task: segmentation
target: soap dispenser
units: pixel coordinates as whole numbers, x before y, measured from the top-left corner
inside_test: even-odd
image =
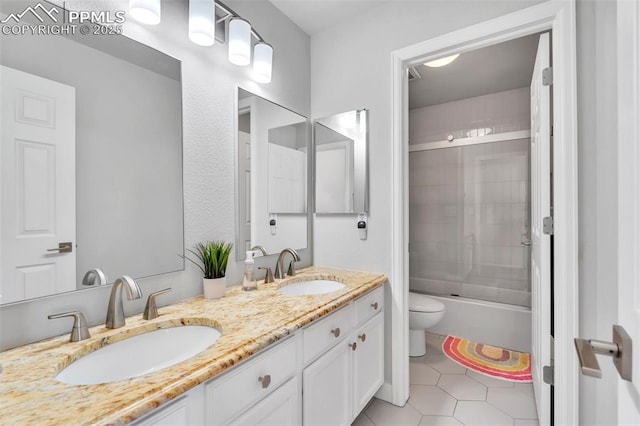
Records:
[[[242,285],[242,289],[246,291],[251,291],[257,289],[257,280],[255,279],[254,268],[254,258],[257,252],[253,251],[246,251],[245,266],[243,280]]]

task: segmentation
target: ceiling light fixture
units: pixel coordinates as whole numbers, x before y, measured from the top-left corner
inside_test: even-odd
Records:
[[[215,9],[215,2],[211,0],[189,0],[189,37],[192,42],[201,46],[212,46],[215,42],[215,28],[216,24]]]
[[[142,23],[149,25],[156,25],[160,23],[161,19],[161,0],[129,0],[129,12],[133,18]]]
[[[273,65],[273,47],[268,43],[251,27],[250,23],[220,1],[210,0],[189,0],[189,40],[201,46],[210,46],[216,43],[216,27],[227,25],[226,32],[228,39],[228,58],[231,63],[242,66],[250,65],[251,60],[252,40],[256,38],[256,43],[253,47],[253,80],[263,84],[271,82]],[[130,12],[133,17],[143,23],[153,25],[160,23],[160,16],[161,0],[129,0]],[[224,37],[220,37],[217,41],[224,43]],[[224,32],[220,27],[219,34]]]
[[[450,56],[431,61],[424,63],[424,65],[430,67],[434,68],[441,67],[445,66],[451,63],[459,57],[459,54],[455,54]]]

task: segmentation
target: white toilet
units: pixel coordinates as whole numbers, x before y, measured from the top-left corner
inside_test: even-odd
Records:
[[[445,310],[445,305],[437,300],[420,293],[409,292],[409,301],[410,349],[410,356],[414,357],[425,355],[426,351],[425,330],[434,326],[443,318]]]

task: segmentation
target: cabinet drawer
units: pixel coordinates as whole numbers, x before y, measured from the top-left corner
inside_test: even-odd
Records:
[[[361,325],[376,314],[384,309],[384,287],[382,286],[372,291],[355,301],[356,313],[356,321],[357,325]]]
[[[300,390],[297,378],[294,377],[230,423],[232,426],[255,425],[297,426],[301,424],[301,417]]]
[[[223,424],[275,390],[295,374],[297,364],[296,359],[296,344],[297,336],[293,337],[251,360],[221,378],[205,384],[205,392],[207,411],[206,424]]]
[[[350,334],[353,327],[353,321],[354,309],[352,304],[348,304],[347,306],[330,315],[319,320],[317,323],[310,326],[304,330],[304,364],[307,364],[320,354],[331,348],[335,344]]]

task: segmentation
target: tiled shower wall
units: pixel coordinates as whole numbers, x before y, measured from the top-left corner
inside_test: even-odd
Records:
[[[437,105],[414,109],[409,112],[409,143],[413,144],[443,141],[450,135],[457,139],[472,136],[482,136],[486,134],[510,132],[520,130],[528,130],[530,126],[530,101],[529,88],[526,87]]]
[[[435,294],[454,295],[503,303],[530,306],[529,259],[531,250],[520,243],[529,239],[529,139],[523,139],[460,147],[411,152],[409,161],[410,211],[410,289]],[[410,143],[421,143],[442,140],[441,134],[460,134],[485,129],[525,130],[529,125],[529,89],[524,88],[411,111],[410,120]],[[435,123],[433,116],[439,117],[439,130],[432,131],[424,124]],[[508,124],[505,117],[510,117],[514,124]],[[416,137],[412,132],[421,132],[421,137]],[[448,128],[441,123],[450,123]]]

